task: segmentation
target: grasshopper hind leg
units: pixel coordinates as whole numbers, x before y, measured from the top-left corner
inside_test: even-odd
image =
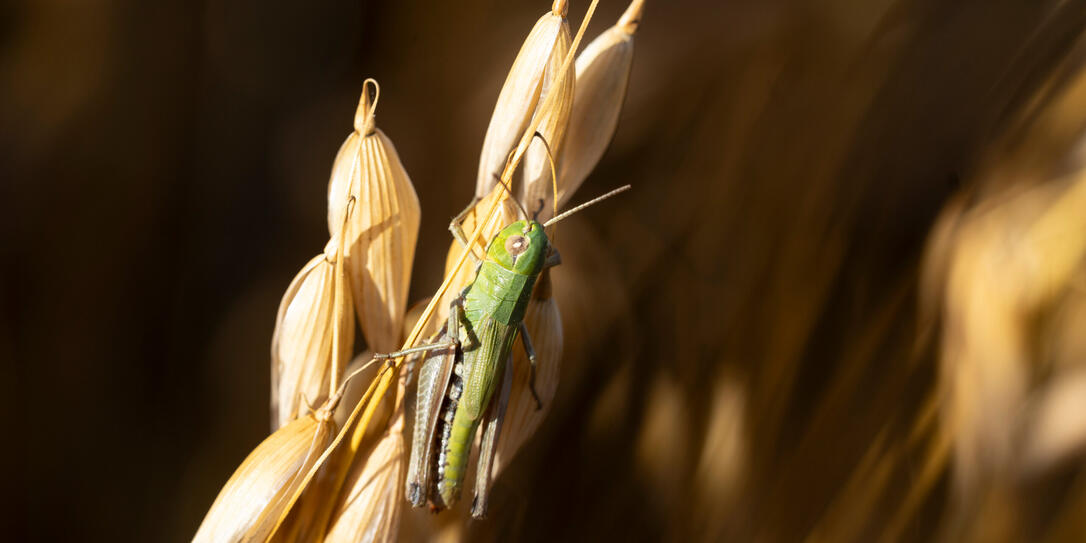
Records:
[[[529,364],[529,370],[528,387],[536,403],[536,410],[541,409],[542,403],[535,386],[537,362],[536,355],[529,335],[526,326],[522,320],[518,327],[523,346],[527,355]]]
[[[483,431],[476,471],[476,479],[471,510],[472,517],[478,519],[485,518],[487,513],[490,489],[492,484],[493,467],[501,429],[507,407],[512,386],[513,369],[512,364],[512,355],[506,361],[502,386],[499,394],[492,398],[491,403],[484,416],[483,423]]]
[[[450,390],[460,385],[460,378],[456,375],[458,364],[462,364],[461,326],[463,315],[462,298],[458,297],[450,303],[450,317],[438,336],[438,342],[420,349],[432,349],[419,366],[413,435],[405,493],[407,499],[414,507],[422,507],[430,500],[432,506],[440,509],[443,504],[433,502],[434,497],[440,500],[435,488],[442,475],[439,461],[435,463],[435,459],[442,456],[447,438],[445,434],[452,421],[445,420],[450,400]]]

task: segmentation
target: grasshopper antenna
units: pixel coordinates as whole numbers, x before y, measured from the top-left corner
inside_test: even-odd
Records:
[[[542,225],[546,227],[556,223],[568,217],[573,214],[602,201],[632,188],[632,185],[625,185],[600,196],[566,211],[552,218]]]
[[[557,181],[556,166],[550,146],[546,139],[540,132],[537,131],[532,135],[541,141],[545,148],[552,175],[552,188],[553,198],[552,202],[553,210],[553,215],[557,215],[557,203],[558,199],[557,188]]]

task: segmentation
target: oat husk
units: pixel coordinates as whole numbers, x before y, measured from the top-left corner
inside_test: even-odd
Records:
[[[537,138],[533,139],[524,157],[523,174],[524,183],[518,188],[519,201],[533,212],[547,206],[553,199],[554,185],[552,181],[557,173],[557,167],[563,155],[566,135],[574,107],[575,85],[575,73],[569,73],[556,88],[553,83],[571,46],[571,39],[568,30],[560,33],[547,66],[542,83],[541,96],[546,96],[550,93],[555,93],[553,108],[535,113],[542,117],[536,130],[546,143]]]
[[[576,60],[576,87],[568,129],[559,163],[558,187],[559,209],[563,207],[598,163],[613,138],[625,97],[632,65],[634,37],[640,17],[643,1],[634,1],[629,7],[617,24],[604,32],[585,47]],[[548,190],[544,195],[546,203],[540,216],[543,221],[551,216],[551,194]]]
[[[394,351],[399,343],[420,219],[420,210],[417,195],[391,140],[375,124],[376,93],[371,103],[369,92],[364,88],[355,116],[354,130],[343,144],[335,160],[328,190],[328,217],[330,233],[339,232],[344,210],[352,197],[356,206],[346,230],[346,269],[351,284],[358,321],[368,346],[376,352]],[[372,79],[366,82],[377,88]]]
[[[489,193],[504,170],[510,152],[521,138],[545,96],[542,92],[546,72],[552,61],[556,45],[561,42],[560,36],[565,36],[564,42],[568,51],[570,33],[567,20],[565,2],[556,1],[549,12],[543,15],[536,23],[525,40],[509,72],[501,90],[485,136],[480,158],[475,195],[481,198]],[[568,84],[572,85],[571,78],[567,77]],[[558,62],[560,68],[561,60],[560,56]]]
[[[271,417],[273,429],[284,426],[312,406],[320,405],[328,396],[332,369],[333,350],[338,349],[339,361],[349,359],[354,339],[354,316],[351,307],[351,290],[341,278],[342,289],[338,311],[336,305],[336,254],[339,244],[338,238],[328,242],[324,253],[315,257],[300,271],[286,291],[280,305],[271,347],[272,371]],[[340,320],[339,338],[335,338],[333,329],[337,313]]]
[[[393,414],[391,423],[366,457],[357,456],[350,470],[334,509],[324,542],[346,543],[395,540],[405,499],[402,494],[403,481],[406,476],[406,454],[403,431],[405,424],[405,414],[402,407],[406,389],[407,372],[401,372],[397,377],[395,405],[402,406]]]
[[[287,498],[296,490],[304,475],[316,461],[333,436],[335,428],[329,411],[321,410],[315,413],[304,415],[274,432],[252,451],[226,483],[208,512],[194,538],[194,543],[216,543],[242,541],[263,541],[270,533],[288,502]]]

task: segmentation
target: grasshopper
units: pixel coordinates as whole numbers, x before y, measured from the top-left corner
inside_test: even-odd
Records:
[[[552,248],[544,229],[578,211],[630,188],[626,185],[556,216],[543,224],[534,219],[520,220],[506,226],[490,241],[482,259],[473,253],[459,223],[474,206],[474,201],[451,222],[450,231],[472,256],[476,265],[476,278],[452,301],[448,320],[431,344],[378,356],[388,358],[422,352],[426,353],[419,369],[414,431],[406,485],[406,497],[416,508],[430,503],[434,512],[450,507],[459,499],[469,456],[479,425],[483,426],[472,511],[473,518],[483,518],[486,513],[494,459],[500,431],[512,384],[512,347],[518,336],[529,359],[529,386],[539,408],[541,404],[534,387],[535,355],[523,319],[535,282],[544,269],[561,263],[559,253]]]

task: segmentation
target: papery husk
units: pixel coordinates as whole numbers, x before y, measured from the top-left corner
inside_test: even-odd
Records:
[[[543,208],[553,200],[553,188],[552,179],[557,173],[557,169],[562,157],[567,130],[574,107],[575,85],[575,73],[568,74],[557,88],[551,88],[573,41],[566,26],[564,32],[560,32],[544,75],[540,96],[544,97],[553,92],[557,94],[552,107],[545,111],[537,110],[535,114],[543,116],[536,130],[546,142],[546,145],[537,138],[533,139],[524,158],[522,175],[525,182],[519,188],[519,201],[533,211]],[[552,159],[555,167],[552,171]]]
[[[496,199],[504,200],[499,204],[498,219],[488,223],[475,241],[475,253],[481,258],[485,257],[485,251],[491,239],[506,226],[518,220],[518,210],[501,185],[495,185],[488,196],[478,201],[473,210],[467,214],[461,226],[466,236],[470,236],[476,227],[476,217],[485,214],[491,207]],[[445,322],[449,314],[449,303],[460,294],[463,289],[475,279],[475,267],[470,260],[457,273],[439,304],[435,307],[435,316],[430,322],[432,330],[428,331],[432,333]],[[457,262],[464,250],[459,241],[453,240],[447,255],[445,271],[446,276],[452,273]]]
[[[536,355],[536,372],[535,387],[542,405],[539,409],[529,387],[529,362],[525,351],[521,345],[514,345],[513,383],[494,461],[493,475],[495,479],[503,468],[509,464],[525,442],[532,437],[551,409],[559,381],[563,341],[562,319],[556,299],[552,296],[549,270],[544,270],[541,274],[526,311],[524,321]]]
[[[503,171],[510,152],[522,137],[525,129],[531,121],[541,100],[544,75],[560,36],[565,34],[568,45],[569,30],[564,2],[556,1],[552,9],[538,20],[525,40],[508,74],[498,98],[483,142],[477,178],[476,196],[481,198],[489,194]]]
[[[271,417],[273,429],[280,428],[296,418],[310,406],[320,405],[328,396],[334,344],[333,327],[336,314],[340,315],[339,360],[348,360],[354,341],[354,319],[350,286],[341,280],[343,290],[338,312],[335,303],[335,262],[339,241],[335,238],[328,242],[324,253],[311,259],[296,276],[285,293],[280,305],[271,347],[272,371]]]
[[[405,449],[403,432],[405,421],[404,411],[401,406],[396,412],[391,424],[373,448],[369,455],[364,458],[360,455],[356,458],[345,482],[333,514],[324,542],[333,543],[393,541],[396,537],[405,500],[402,494],[403,481],[406,476]],[[402,406],[405,392],[406,372],[401,372],[397,379],[396,405]]]
[[[558,186],[558,208],[562,208],[598,163],[613,138],[625,98],[632,64],[634,37],[643,1],[634,1],[616,25],[604,32],[585,47],[576,60],[576,86],[572,111],[559,165]],[[540,217],[543,221],[551,216],[551,194],[549,190],[543,195],[547,199]]]
[[[262,541],[266,539],[288,502],[287,498],[296,490],[304,475],[317,460],[334,435],[335,428],[329,411],[321,410],[315,413],[302,416],[273,433],[252,451],[223,487],[204,519],[193,541],[197,543],[216,543],[240,541]]]
[[[376,352],[389,352],[397,349],[405,310],[414,253],[420,221],[420,209],[417,195],[390,139],[373,124],[376,100],[371,104],[368,92],[364,89],[355,115],[354,130],[343,144],[335,160],[328,190],[328,219],[330,232],[337,233],[343,220],[343,213],[352,195],[357,203],[348,224],[346,239],[346,268],[354,296],[354,304],[360,326],[368,346]]]

